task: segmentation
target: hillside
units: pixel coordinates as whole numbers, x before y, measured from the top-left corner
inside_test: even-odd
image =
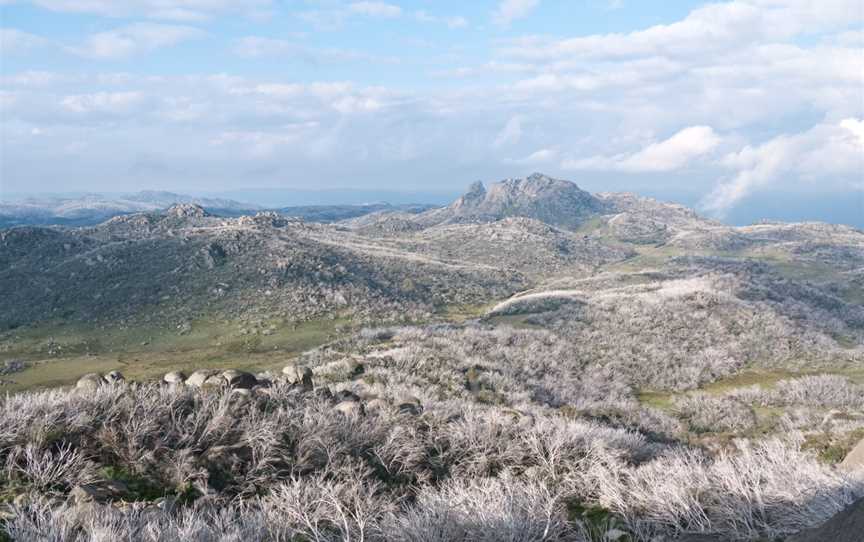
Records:
[[[864,232],[841,225],[763,223],[737,228],[703,218],[688,208],[630,194],[588,194],[570,182],[539,175],[474,186],[449,206],[433,209],[387,207],[332,223],[343,210],[314,222],[273,212],[228,218],[187,202],[163,210],[119,216],[89,228],[21,227],[0,230],[0,386],[11,393],[0,401],[0,463],[5,464],[0,521],[14,537],[48,529],[58,539],[89,540],[95,535],[146,541],[176,538],[272,540],[553,540],[585,542],[683,540],[784,540],[828,520],[864,495],[864,465],[845,459],[864,434]]]
[[[418,216],[416,221],[425,225],[434,225],[476,221],[493,221],[508,217],[522,217],[535,219],[551,225],[568,229],[575,229],[586,220],[608,210],[601,200],[580,189],[572,182],[555,179],[536,173],[524,179],[507,179],[491,185],[488,190],[481,182],[473,183],[466,193],[447,207],[429,211]]]

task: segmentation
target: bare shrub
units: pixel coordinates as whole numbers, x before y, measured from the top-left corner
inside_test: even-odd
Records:
[[[815,458],[801,451],[796,445],[775,439],[755,444],[743,444],[738,453],[724,454],[715,461],[689,450],[671,451],[662,457],[631,470],[612,459],[596,463],[592,475],[598,479],[598,501],[623,517],[633,531],[647,538],[658,533],[692,531],[721,534],[732,538],[751,539],[761,536],[771,537],[795,532],[822,522],[846,507],[864,492],[864,485],[860,479],[851,479],[818,463]]]
[[[849,382],[846,378],[836,375],[823,374],[779,381],[773,395],[775,404],[821,407],[848,407],[861,408],[864,403],[864,387]]]
[[[741,431],[749,429],[756,425],[756,416],[752,409],[745,404],[731,397],[717,397],[702,393],[698,393],[679,397],[675,403],[680,414],[687,422],[692,430],[696,432],[708,432]]]
[[[504,540],[522,542],[565,539],[576,541],[585,540],[579,527],[568,522],[564,502],[561,495],[557,494],[544,484],[511,479],[505,476],[499,479],[478,479],[447,482],[438,488],[424,488],[417,494],[417,503],[403,514],[392,516],[385,526],[385,539],[397,542],[447,542],[457,540],[470,540],[480,542],[496,542]]]

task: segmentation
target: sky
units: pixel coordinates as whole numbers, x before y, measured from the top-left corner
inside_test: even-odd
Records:
[[[352,1],[348,0],[0,0],[0,193],[163,190],[210,193],[258,188],[458,192],[472,181],[524,176],[536,171],[571,180],[590,191],[632,191],[686,201],[712,217],[730,216],[757,202],[794,197],[859,203],[864,214],[864,3],[860,0],[733,0],[724,2],[617,0]]]

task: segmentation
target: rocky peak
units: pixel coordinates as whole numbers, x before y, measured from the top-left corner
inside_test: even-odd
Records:
[[[465,194],[453,203],[448,209],[450,216],[449,221],[478,220],[497,220],[507,217],[523,217],[536,219],[557,226],[568,228],[575,228],[587,218],[605,212],[607,205],[570,181],[556,179],[539,173],[535,173],[524,179],[506,179],[500,182],[491,184],[487,190],[481,182],[474,182]]]
[[[480,181],[476,181],[470,185],[468,191],[454,202],[451,206],[455,211],[465,210],[474,208],[482,202],[487,193],[484,184]]]
[[[181,203],[172,206],[166,210],[166,216],[174,218],[202,218],[210,215],[199,205],[191,203]]]

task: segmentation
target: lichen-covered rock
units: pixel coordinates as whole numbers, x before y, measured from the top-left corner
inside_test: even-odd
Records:
[[[125,377],[120,372],[115,370],[108,373],[103,377],[104,381],[109,384],[121,384],[125,382]]]
[[[221,375],[227,385],[233,389],[252,389],[258,382],[253,374],[237,370],[231,369],[223,372]]]
[[[310,388],[313,386],[313,372],[309,367],[293,365],[291,365],[287,365],[283,370],[283,375],[285,376],[289,383],[296,384],[301,384],[305,387]]]
[[[359,416],[365,413],[363,406],[359,401],[347,400],[343,400],[333,407],[335,411],[349,417]]]
[[[168,384],[183,384],[186,380],[186,376],[183,372],[179,371],[172,371],[164,375],[162,381]]]
[[[202,370],[197,370],[191,374],[185,382],[186,386],[198,387],[202,387],[207,380],[207,379],[216,374],[216,371],[212,370],[204,369],[200,369]]]
[[[860,542],[864,537],[864,499],[860,499],[818,527],[802,532],[788,539],[789,542]]]
[[[89,373],[79,378],[76,384],[76,389],[87,391],[94,391],[103,385],[105,381],[100,373]]]

